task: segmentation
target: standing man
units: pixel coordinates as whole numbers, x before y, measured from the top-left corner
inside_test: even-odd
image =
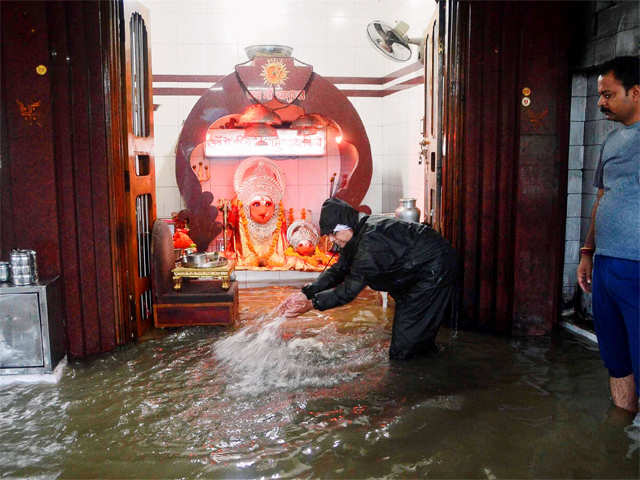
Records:
[[[638,57],[619,57],[602,65],[598,79],[599,107],[608,119],[622,124],[620,128],[610,133],[603,144],[594,182],[598,189],[597,198],[593,207],[591,224],[585,240],[577,273],[579,286],[586,292],[593,291],[592,306],[601,357],[609,371],[612,400],[615,406],[635,413],[638,409],[638,397],[640,382],[640,333],[639,329],[640,319],[640,146],[640,66]]]
[[[340,249],[340,257],[337,263],[320,275],[314,282],[303,287],[301,292],[293,294],[281,305],[280,310],[285,316],[296,316],[313,308],[324,310],[343,305],[353,300],[364,287],[368,286],[375,290],[389,292],[396,302],[389,356],[395,360],[407,360],[413,357],[437,352],[435,340],[438,331],[447,314],[453,314],[456,271],[456,256],[452,247],[431,227],[383,216],[367,216],[359,213],[344,201],[334,198],[330,198],[323,203],[319,222],[322,235],[328,235]]]

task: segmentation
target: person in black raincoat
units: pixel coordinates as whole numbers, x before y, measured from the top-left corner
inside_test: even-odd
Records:
[[[320,218],[321,235],[329,235],[340,250],[340,258],[333,266],[318,276],[314,282],[304,286],[301,292],[290,296],[281,306],[281,312],[288,316],[295,316],[312,309],[325,310],[345,304],[353,300],[364,287],[368,286],[375,290],[388,292],[395,299],[396,305],[389,355],[391,359],[404,360],[419,355],[437,352],[435,338],[440,327],[448,314],[453,314],[457,264],[455,250],[437,232],[427,225],[409,222],[384,216],[360,214],[346,202],[335,198],[330,198],[323,203]]]

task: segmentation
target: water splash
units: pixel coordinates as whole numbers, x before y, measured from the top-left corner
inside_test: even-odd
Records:
[[[328,387],[356,378],[365,366],[374,362],[378,355],[376,351],[365,347],[366,336],[358,337],[338,334],[333,324],[329,323],[317,330],[304,330],[304,336],[298,336],[288,339],[284,332],[285,317],[263,316],[253,323],[216,342],[213,347],[213,352],[218,361],[227,380],[227,392],[246,395],[256,395],[269,391],[284,389],[292,391],[307,387]]]

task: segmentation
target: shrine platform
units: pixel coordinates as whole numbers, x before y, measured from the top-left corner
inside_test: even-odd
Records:
[[[236,270],[233,274],[237,280],[239,288],[255,288],[273,286],[301,286],[316,279],[320,272],[310,272],[287,270],[289,271],[261,270]]]

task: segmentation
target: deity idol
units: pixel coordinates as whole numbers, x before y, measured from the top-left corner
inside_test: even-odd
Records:
[[[295,270],[313,271],[322,271],[338,259],[329,256],[320,247],[320,241],[321,237],[317,227],[312,223],[304,218],[300,220],[292,221],[287,230],[287,238],[289,246],[285,252],[289,266]]]
[[[285,187],[284,177],[278,166],[272,161],[265,157],[248,157],[238,167],[234,176],[234,187],[237,195],[238,223],[236,230],[239,238],[236,249],[238,267],[256,267],[279,268],[285,267],[286,261],[284,253],[286,246],[286,226],[284,220],[284,209],[282,203]]]
[[[299,220],[292,223],[287,230],[287,238],[291,246],[295,252],[302,256],[312,256],[315,252],[316,247],[318,244],[320,237],[318,230],[313,224],[305,220]]]

